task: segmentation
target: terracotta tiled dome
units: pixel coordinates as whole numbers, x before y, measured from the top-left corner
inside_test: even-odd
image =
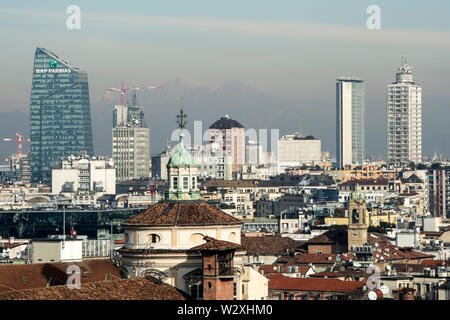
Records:
[[[222,225],[238,225],[243,223],[241,221],[229,215],[212,205],[203,201],[178,201],[162,201],[155,204],[139,214],[125,221],[122,226],[148,225],[153,226],[189,226]]]

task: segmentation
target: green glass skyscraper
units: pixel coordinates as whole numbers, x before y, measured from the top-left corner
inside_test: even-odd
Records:
[[[86,151],[88,155],[93,155],[93,147],[88,79],[87,73],[71,65],[66,61],[48,50],[38,47],[35,52],[30,104],[30,136],[31,140],[30,151],[31,183],[50,183],[52,166],[63,158],[72,154],[76,156],[82,151]]]

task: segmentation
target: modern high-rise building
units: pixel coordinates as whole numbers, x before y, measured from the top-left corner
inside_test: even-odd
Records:
[[[31,183],[51,183],[52,166],[69,155],[78,156],[82,150],[92,156],[93,148],[90,105],[88,81],[88,74],[46,49],[38,47],[35,52],[32,83],[30,103],[30,157]]]
[[[116,105],[113,114],[112,143],[112,154],[116,171],[116,181],[121,182],[130,180],[150,177],[150,130],[146,125],[144,119],[144,113],[141,107],[137,106],[130,106]]]
[[[336,146],[336,159],[338,168],[342,168],[346,165],[357,164],[362,164],[365,158],[365,92],[364,81],[358,78],[346,77],[341,77],[337,79],[336,86],[336,135],[337,139]]]
[[[233,173],[234,172],[239,170],[245,162],[245,128],[238,121],[231,119],[229,115],[226,115],[215,122],[209,127],[209,134],[211,143],[216,142],[220,144],[223,149],[223,156],[227,158],[231,157]]]
[[[420,163],[422,159],[422,87],[413,81],[413,76],[411,68],[406,63],[406,56],[403,52],[401,65],[398,70],[395,82],[387,87],[387,160],[391,163],[398,163],[403,164],[412,162],[416,163]]]

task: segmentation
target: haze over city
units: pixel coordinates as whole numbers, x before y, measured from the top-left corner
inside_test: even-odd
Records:
[[[170,318],[214,319],[222,316],[285,319],[304,314],[309,301],[349,303],[377,300],[450,300],[450,26],[448,1],[364,0],[241,0],[95,1],[43,0],[0,4],[0,300],[97,301],[121,300],[134,306],[98,307],[103,317],[116,317],[119,310],[138,312],[136,307]],[[335,318],[337,308],[320,308],[320,318]],[[396,307],[404,319],[415,309]],[[36,316],[36,307],[18,309]],[[1,311],[18,312],[16,305]],[[310,306],[317,315],[316,302]],[[374,308],[368,306],[359,316]]]
[[[366,9],[372,1],[317,1],[309,3],[294,1],[273,2],[269,1],[196,1],[192,2],[172,1],[167,3],[132,1],[112,5],[107,1],[78,1],[82,17],[80,30],[66,29],[67,7],[72,3],[65,1],[41,1],[16,4],[2,4],[0,15],[2,26],[0,33],[4,50],[0,54],[2,97],[0,108],[2,115],[1,137],[9,137],[20,127],[27,135],[33,52],[38,45],[47,48],[88,72],[95,153],[110,154],[110,126],[113,106],[119,102],[118,95],[106,94],[106,87],[119,87],[122,82],[132,86],[165,85],[171,88],[170,100],[164,90],[141,93],[137,96],[144,108],[151,131],[151,153],[160,152],[174,126],[172,117],[183,96],[186,109],[190,116],[190,127],[194,120],[202,120],[204,129],[220,116],[228,113],[249,128],[280,128],[280,134],[299,132],[316,136],[322,140],[324,150],[335,152],[335,79],[342,75],[354,75],[366,80],[366,153],[375,159],[386,154],[386,85],[392,83],[401,58],[402,49],[406,50],[408,62],[412,67],[415,80],[423,87],[423,155],[430,156],[442,153],[448,158],[450,150],[449,131],[450,108],[449,77],[450,24],[445,14],[450,10],[448,1],[432,1],[433,6],[419,1],[377,1],[381,10],[381,30],[368,30]],[[2,143],[2,157],[6,156],[15,150],[15,144]],[[217,90],[221,98],[211,98],[211,93]]]

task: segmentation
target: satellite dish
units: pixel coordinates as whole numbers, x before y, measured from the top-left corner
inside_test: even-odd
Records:
[[[374,291],[370,291],[368,294],[369,301],[370,300],[377,300],[377,295]]]
[[[380,288],[380,289],[384,296],[385,295],[389,293],[389,289],[386,285],[382,285]]]

